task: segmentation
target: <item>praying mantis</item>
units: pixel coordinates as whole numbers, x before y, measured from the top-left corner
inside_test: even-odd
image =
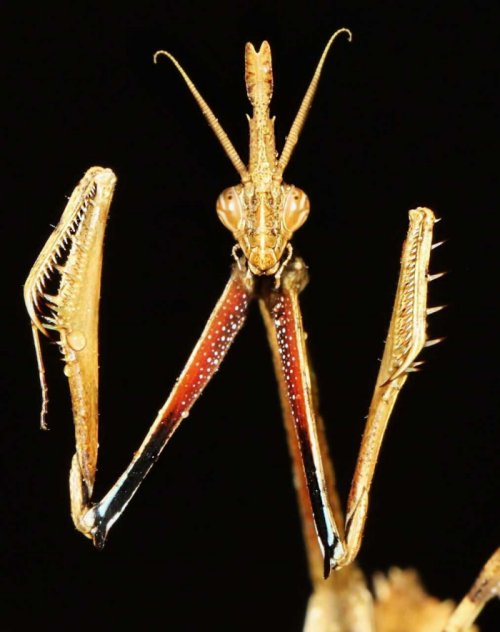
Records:
[[[245,50],[245,83],[253,114],[248,118],[250,131],[249,162],[245,165],[214,114],[178,61],[169,52],[157,51],[154,61],[166,56],[178,70],[238,174],[241,182],[222,191],[216,203],[217,216],[235,238],[233,272],[180,376],[128,467],[99,503],[92,500],[98,453],[98,314],[104,233],[117,176],[109,168],[91,167],[72,193],[61,219],[32,268],[24,288],[25,303],[31,320],[42,395],[41,426],[46,427],[48,397],[40,337],[57,338],[70,388],[75,430],[76,451],[70,469],[71,515],[76,528],[100,548],[104,546],[111,528],[121,515],[164,448],[220,366],[232,342],[243,325],[251,302],[257,300],[264,320],[277,379],[313,588],[306,615],[306,632],[333,630],[381,631],[390,629],[459,631],[468,629],[486,602],[498,592],[500,581],[500,549],[487,562],[471,590],[457,608],[426,595],[413,572],[396,570],[375,580],[373,596],[355,561],[361,545],[368,510],[370,489],[384,434],[398,395],[411,372],[419,369],[421,349],[440,340],[427,340],[427,317],[442,307],[427,307],[427,283],[440,276],[429,273],[435,219],[432,210],[422,207],[409,211],[409,226],[401,257],[401,269],[388,333],[349,495],[345,518],[335,489],[334,474],[324,434],[324,424],[318,410],[315,377],[309,358],[298,297],[309,280],[305,262],[292,251],[291,238],[307,219],[311,207],[306,193],[282,179],[311,106],[327,54],[338,35],[352,36],[348,29],[340,29],[329,38],[279,157],[275,146],[274,119],[270,115],[273,79],[270,45],[265,41],[258,51],[249,43]]]

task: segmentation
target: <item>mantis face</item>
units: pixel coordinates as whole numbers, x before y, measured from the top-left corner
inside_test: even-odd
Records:
[[[253,185],[240,185],[224,190],[218,198],[216,207],[218,215],[222,222],[234,235],[247,261],[250,271],[257,275],[272,275],[277,272],[286,247],[292,235],[306,221],[310,208],[308,196],[300,189],[292,185],[282,184],[273,187],[268,191],[256,192]]]

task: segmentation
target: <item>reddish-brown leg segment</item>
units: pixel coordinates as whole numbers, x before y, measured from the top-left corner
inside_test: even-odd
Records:
[[[314,413],[314,433],[317,437],[326,493],[336,525],[342,530],[344,520],[335,484],[335,475],[326,440],[323,420],[319,412],[318,395],[314,372],[308,356],[297,297],[308,281],[306,266],[300,259],[294,259],[290,265],[283,271],[280,288],[270,290],[270,295],[263,294],[260,304],[272,353],[292,465],[294,485],[297,493],[310,575],[313,588],[308,604],[304,632],[315,632],[333,629],[336,623],[347,631],[357,629],[369,632],[373,630],[372,614],[373,606],[372,599],[362,573],[354,563],[340,569],[324,580],[327,563],[318,543],[318,533],[313,512],[308,482],[312,477],[306,475],[301,443],[297,439],[296,425],[299,415]],[[285,374],[284,367],[292,370],[297,378],[290,383]],[[286,318],[278,316],[280,295],[282,299]],[[278,332],[283,326],[290,331],[278,338]],[[301,387],[308,386],[304,392],[298,391]],[[302,416],[302,424],[307,423],[307,418]],[[343,531],[339,531],[341,540],[343,540]]]
[[[301,259],[294,259],[284,271],[279,288],[274,288],[263,294],[261,304],[272,348],[286,422],[291,420],[294,431],[288,429],[290,448],[295,471],[296,483],[301,482],[298,486],[306,539],[311,537],[311,523],[305,514],[312,512],[314,526],[322,551],[323,564],[322,575],[327,578],[331,569],[345,554],[343,539],[334,517],[326,479],[334,477],[332,472],[329,477],[324,468],[327,461],[322,452],[323,439],[321,433],[322,429],[318,427],[314,407],[312,387],[298,296],[307,281],[307,271]],[[316,575],[317,562],[311,559],[313,545],[308,542],[308,553],[313,564],[312,575]]]
[[[324,559],[323,575],[327,578],[331,569],[344,566],[355,559],[360,545],[367,513],[369,492],[385,430],[395,402],[409,372],[415,369],[415,360],[427,340],[426,334],[428,267],[432,243],[433,213],[424,207],[409,212],[410,223],[401,258],[401,267],[394,307],[382,361],[367,420],[350,493],[344,533],[337,497],[330,482],[333,478],[327,451],[322,445],[323,441],[321,426],[316,416],[310,370],[298,297],[307,280],[306,268],[300,259],[295,259],[285,268],[279,288],[269,288],[262,295],[261,303],[276,368],[285,419],[295,471],[302,468],[303,476],[296,479],[306,484],[298,485],[299,502],[303,516],[308,512],[312,513],[315,529]],[[310,518],[305,517],[304,521],[307,545],[310,549]],[[314,578],[317,571],[313,568],[311,574]],[[297,469],[297,459],[302,462]]]
[[[252,292],[251,282],[245,280],[242,273],[235,267],[230,279],[183,371],[166,402],[159,412],[141,446],[129,466],[104,498],[86,512],[81,521],[82,525],[98,547],[103,547],[110,528],[119,517],[133,496],[165,446],[183,419],[187,417],[191,408],[219,367],[236,335],[245,321]]]

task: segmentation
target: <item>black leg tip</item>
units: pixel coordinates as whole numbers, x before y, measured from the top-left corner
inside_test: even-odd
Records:
[[[99,550],[103,549],[106,543],[107,539],[107,530],[104,528],[102,523],[95,525],[91,532],[91,534],[94,546]]]
[[[331,572],[332,567],[331,566],[331,559],[330,555],[326,554],[324,558],[324,563],[323,576],[325,580],[328,579],[329,576]]]

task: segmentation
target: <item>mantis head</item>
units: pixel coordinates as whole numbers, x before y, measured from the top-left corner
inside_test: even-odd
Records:
[[[283,174],[297,141],[313,99],[327,54],[335,38],[342,33],[346,33],[351,41],[351,32],[344,28],[334,33],[327,43],[291,128],[280,156],[276,150],[274,131],[274,117],[270,117],[269,106],[272,97],[273,81],[271,51],[268,42],[264,41],[257,52],[252,44],[247,44],[245,51],[245,79],[247,94],[253,109],[253,115],[248,117],[250,135],[249,152],[249,165],[245,165],[215,116],[186,73],[174,57],[166,51],[158,51],[154,57],[155,63],[159,55],[166,55],[176,66],[240,176],[240,184],[227,188],[219,195],[216,205],[217,213],[224,226],[231,231],[247,263],[249,271],[256,275],[275,275],[288,260],[291,251],[290,240],[294,232],[303,225],[309,214],[310,206],[307,194],[297,187],[284,182]]]

